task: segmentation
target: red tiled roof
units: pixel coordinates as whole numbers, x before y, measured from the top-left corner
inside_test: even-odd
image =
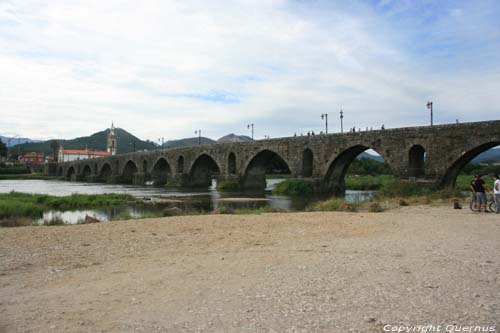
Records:
[[[64,155],[81,155],[100,156],[110,156],[111,154],[110,152],[104,151],[90,150],[84,149],[80,150],[76,149],[64,149]]]

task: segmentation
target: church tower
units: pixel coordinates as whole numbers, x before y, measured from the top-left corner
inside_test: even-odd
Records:
[[[113,122],[112,124],[107,137],[107,152],[111,153],[111,155],[116,155],[117,149],[117,144],[115,132],[115,128]]]

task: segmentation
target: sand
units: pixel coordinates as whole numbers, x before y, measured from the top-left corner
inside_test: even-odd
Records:
[[[271,331],[282,332],[382,332],[391,325],[494,325],[498,331],[500,319],[500,216],[440,207],[418,206],[397,209],[382,213],[308,213],[268,214],[248,216],[222,215],[191,216],[70,226],[0,228],[0,332],[130,332],[134,331],[251,332]]]

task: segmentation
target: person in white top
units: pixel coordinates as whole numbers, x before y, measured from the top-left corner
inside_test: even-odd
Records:
[[[494,199],[496,208],[496,212],[497,214],[500,213],[500,182],[499,177],[498,175],[494,175],[494,181],[495,179],[494,186]]]

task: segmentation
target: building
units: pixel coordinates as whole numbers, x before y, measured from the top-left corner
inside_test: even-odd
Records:
[[[116,155],[117,149],[117,142],[115,132],[115,128],[113,122],[112,124],[107,137],[107,152],[111,154],[112,155]]]
[[[41,164],[45,163],[46,158],[44,153],[40,152],[26,152],[19,155],[18,160],[23,163],[28,164]]]
[[[111,153],[104,151],[100,151],[88,149],[65,149],[60,145],[58,156],[58,162],[65,162],[79,160],[95,158],[100,157],[111,156]]]

